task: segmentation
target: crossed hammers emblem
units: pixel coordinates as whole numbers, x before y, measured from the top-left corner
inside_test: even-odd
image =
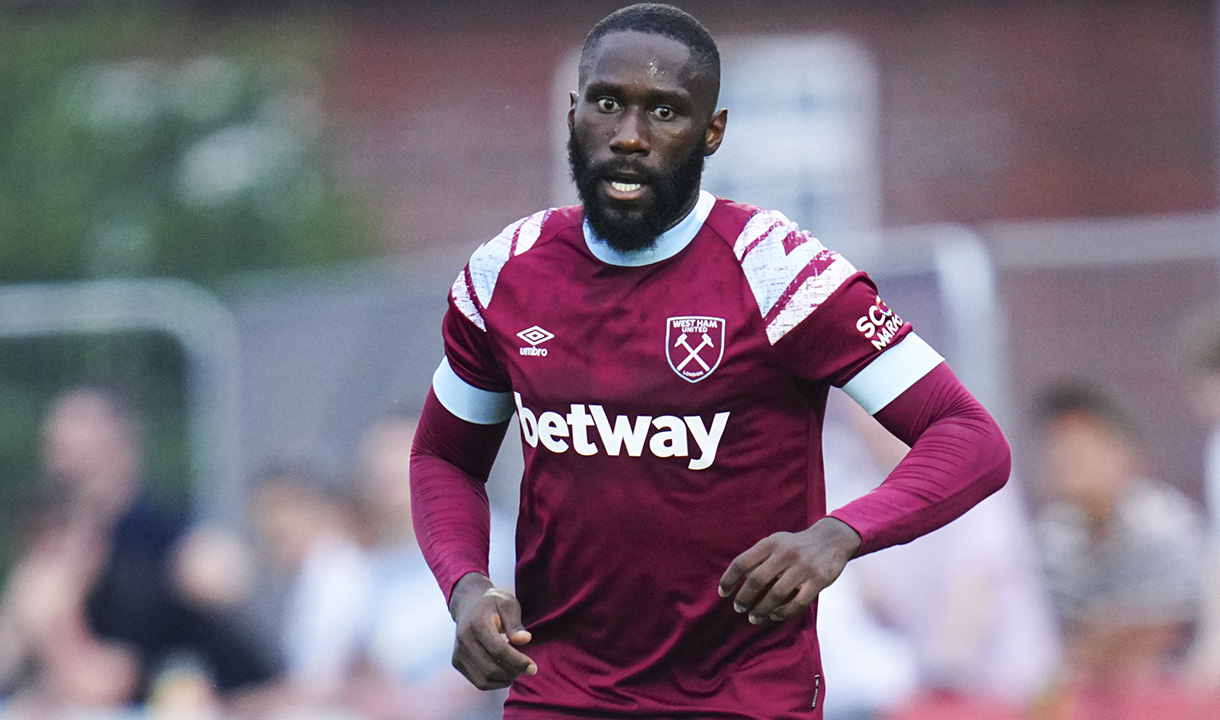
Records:
[[[680,363],[675,368],[680,371],[692,360],[696,361],[706,371],[711,371],[710,366],[699,356],[699,352],[705,347],[714,346],[709,333],[704,333],[702,341],[697,347],[692,348],[687,341],[688,334],[684,332],[680,334],[673,347],[684,347],[688,352],[688,356]]]

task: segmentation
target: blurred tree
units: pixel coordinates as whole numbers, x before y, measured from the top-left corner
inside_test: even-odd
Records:
[[[173,275],[217,289],[232,272],[326,264],[369,255],[377,249],[357,200],[345,193],[328,162],[320,103],[322,71],[336,36],[335,17],[301,11],[252,15],[247,11],[201,14],[177,4],[128,1],[0,8],[0,283]],[[178,495],[189,488],[189,459],[185,444],[184,357],[168,338],[139,334],[0,340],[0,527],[12,527],[5,516],[38,473],[34,451],[41,417],[53,395],[81,379],[102,378],[127,387],[149,416],[148,467],[153,484]]]
[[[179,9],[145,3],[94,3],[70,10],[20,14],[0,19],[0,152],[0,282],[167,274],[213,285],[231,271],[329,263],[365,254],[374,248],[353,199],[344,194],[326,162],[319,102],[320,67],[333,36],[333,24],[268,17],[199,18]]]

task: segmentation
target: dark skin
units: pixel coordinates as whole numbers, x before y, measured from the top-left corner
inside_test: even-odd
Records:
[[[582,58],[580,90],[572,93],[568,120],[570,129],[594,165],[627,157],[651,170],[668,171],[701,146],[705,155],[714,154],[723,138],[728,111],[716,110],[717,84],[692,59],[690,50],[681,42],[659,35],[625,31],[606,35]],[[819,592],[835,580],[862,543],[859,535],[845,523],[826,517],[804,531],[775,533],[763,539],[734,559],[718,583],[721,597],[733,597],[734,608],[748,615],[750,623],[787,620],[807,610]],[[479,573],[467,573],[457,582],[451,595],[450,610],[458,626],[453,665],[479,689],[505,688],[522,673],[537,674],[537,664],[519,649],[533,638],[522,623],[518,600]],[[601,182],[597,200],[623,213],[644,212],[657,204],[651,187],[629,172],[619,172]],[[665,227],[672,227],[691,210],[699,197],[696,185]]]
[[[695,151],[709,157],[721,146],[728,110],[715,110],[717,84],[692,59],[690,50],[683,43],[663,36],[633,32],[617,32],[603,37],[581,62],[581,88],[571,94],[568,124],[576,142],[583,148],[592,165],[632,164],[654,173],[670,172]],[[645,178],[629,171],[614,172],[600,184],[597,196],[589,201],[606,204],[622,213],[644,213],[658,204],[655,192]],[[676,224],[692,209],[698,198],[697,184],[687,189],[678,210],[663,223],[666,229]],[[612,180],[619,181],[630,189],[614,186]]]

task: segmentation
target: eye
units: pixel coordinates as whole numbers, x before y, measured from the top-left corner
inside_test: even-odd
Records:
[[[652,114],[659,120],[666,121],[676,118],[677,114],[673,108],[668,106],[657,106],[652,110]]]
[[[616,99],[609,97],[599,97],[594,101],[600,111],[608,113],[618,110],[620,106]]]

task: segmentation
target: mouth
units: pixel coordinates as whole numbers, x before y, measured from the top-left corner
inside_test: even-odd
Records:
[[[637,181],[631,181],[619,179],[607,179],[603,183],[606,193],[611,199],[619,201],[631,201],[636,200],[643,196],[646,190],[646,185]]]

